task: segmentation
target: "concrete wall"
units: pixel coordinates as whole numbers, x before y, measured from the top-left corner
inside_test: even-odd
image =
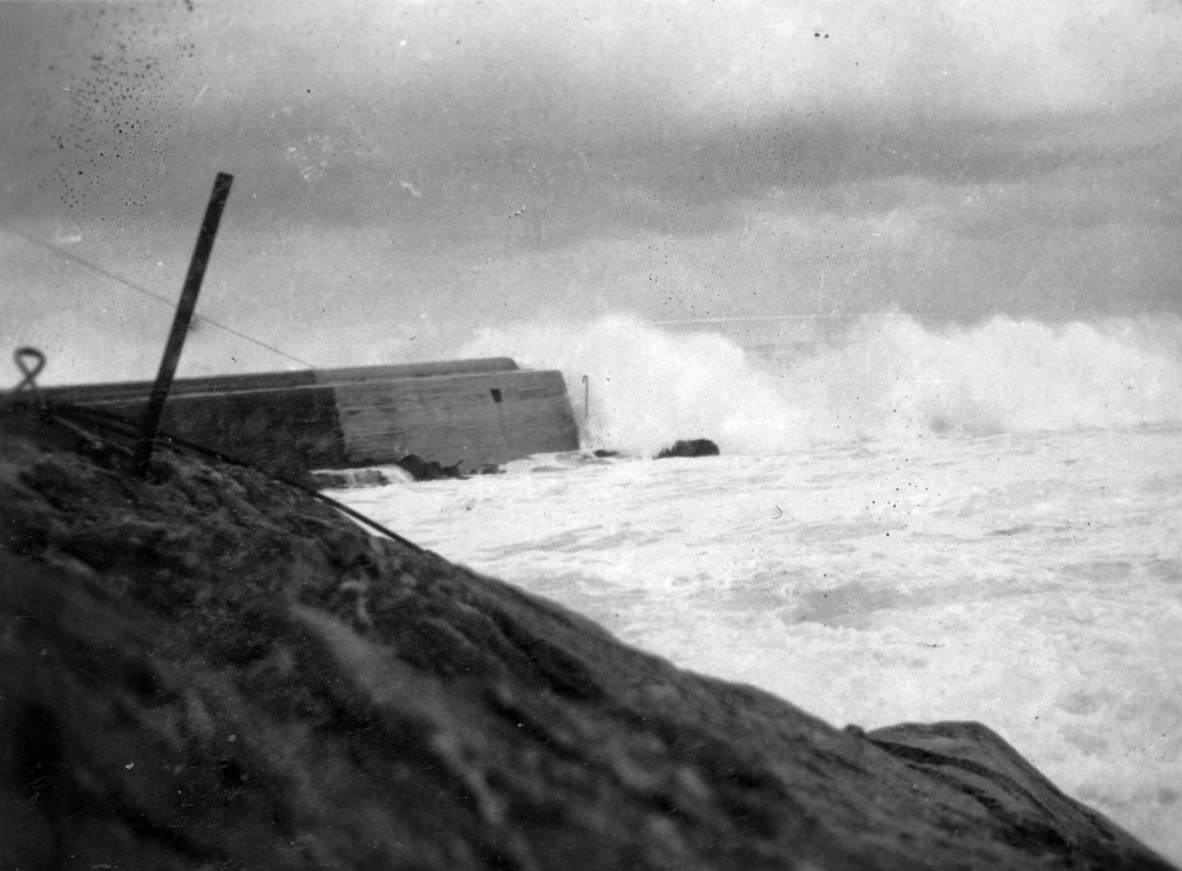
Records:
[[[317,468],[339,468],[347,466],[332,387],[314,387],[170,395],[161,420],[160,431],[223,453],[234,458],[252,462],[272,471],[286,473]],[[146,398],[125,398],[111,400],[75,400],[76,404],[96,406],[136,421],[140,419],[146,405]]]
[[[359,382],[334,387],[346,454],[354,466],[415,454],[449,465],[463,460],[463,468],[507,461],[536,453],[577,449],[579,439],[561,373],[546,371],[504,372]]]
[[[410,364],[271,372],[175,379],[170,390],[170,396],[197,393],[221,393],[347,383],[362,380],[377,380],[497,371],[520,371],[513,359],[501,357],[466,360],[435,361]],[[148,396],[153,386],[153,381],[97,383],[48,388],[44,392],[60,401],[81,403]]]
[[[393,462],[410,453],[469,471],[488,463],[500,463],[537,453],[578,449],[578,432],[560,372],[519,370],[507,357],[484,360],[296,372],[178,380],[171,391],[160,430],[275,470],[342,468]],[[139,420],[152,385],[142,382],[58,388],[42,391],[51,400],[99,407]]]

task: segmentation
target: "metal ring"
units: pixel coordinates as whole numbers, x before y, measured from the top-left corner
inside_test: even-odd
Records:
[[[40,402],[36,380],[37,375],[42,371],[46,363],[46,357],[39,349],[26,346],[17,349],[14,354],[14,360],[23,375],[22,379],[8,395],[4,404],[15,399],[23,390],[32,395],[33,402],[39,406]]]
[[[26,346],[18,348],[14,355],[14,361],[25,377],[14,389],[15,393],[27,388],[36,393],[36,377],[44,368],[46,361],[45,355],[38,349]],[[35,361],[31,366],[29,360]]]

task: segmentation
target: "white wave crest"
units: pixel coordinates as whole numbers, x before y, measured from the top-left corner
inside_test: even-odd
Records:
[[[729,453],[767,453],[819,444],[872,439],[1125,427],[1182,420],[1182,320],[1172,317],[1047,324],[999,317],[973,326],[930,328],[903,314],[862,318],[837,335],[760,345],[757,353],[721,331],[674,332],[621,315],[582,324],[524,323],[484,330],[458,352],[465,356],[510,355],[526,366],[562,369],[587,444],[650,454],[678,438],[711,438]]]

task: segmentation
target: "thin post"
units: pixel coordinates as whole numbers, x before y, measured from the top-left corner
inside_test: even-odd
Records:
[[[233,175],[219,172],[216,178],[172,324],[164,353],[142,422],[141,433],[133,461],[133,470],[137,476],[144,477],[152,454],[159,425],[195,307],[206,267],[210,257],[223,210],[230,192]]]
[[[585,421],[589,419],[589,376],[585,374],[582,377],[582,381],[584,385],[584,417]]]

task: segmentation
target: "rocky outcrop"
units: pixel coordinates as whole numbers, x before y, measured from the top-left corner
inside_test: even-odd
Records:
[[[1104,818],[1066,797],[992,732],[976,723],[903,726],[871,732],[837,729],[764,692],[687,673],[623,644],[576,614],[403,542],[370,536],[321,501],[250,470],[161,451],[146,481],[130,478],[125,444],[10,415],[0,420],[0,827],[1,868],[308,869],[669,869],[1166,869],[1167,864]]]
[[[698,457],[719,455],[720,451],[716,443],[708,439],[701,438],[689,440],[678,440],[671,446],[664,448],[657,454],[656,459],[675,457]]]
[[[323,489],[350,489],[389,485],[393,482],[388,474],[377,468],[362,468],[360,469],[325,470],[315,470],[309,473],[315,487]]]
[[[446,467],[435,461],[426,461],[416,455],[408,455],[385,469],[378,468],[329,469],[311,471],[307,476],[309,485],[317,489],[351,489],[390,485],[398,481],[429,481],[447,479],[464,479],[470,476],[459,471],[460,462]],[[488,463],[469,473],[480,475],[500,474],[502,470],[495,464]]]
[[[450,466],[444,466],[436,461],[428,461],[414,454],[409,454],[396,461],[397,465],[407,472],[417,481],[439,480],[449,478],[461,478],[466,477],[459,471],[460,461]]]

